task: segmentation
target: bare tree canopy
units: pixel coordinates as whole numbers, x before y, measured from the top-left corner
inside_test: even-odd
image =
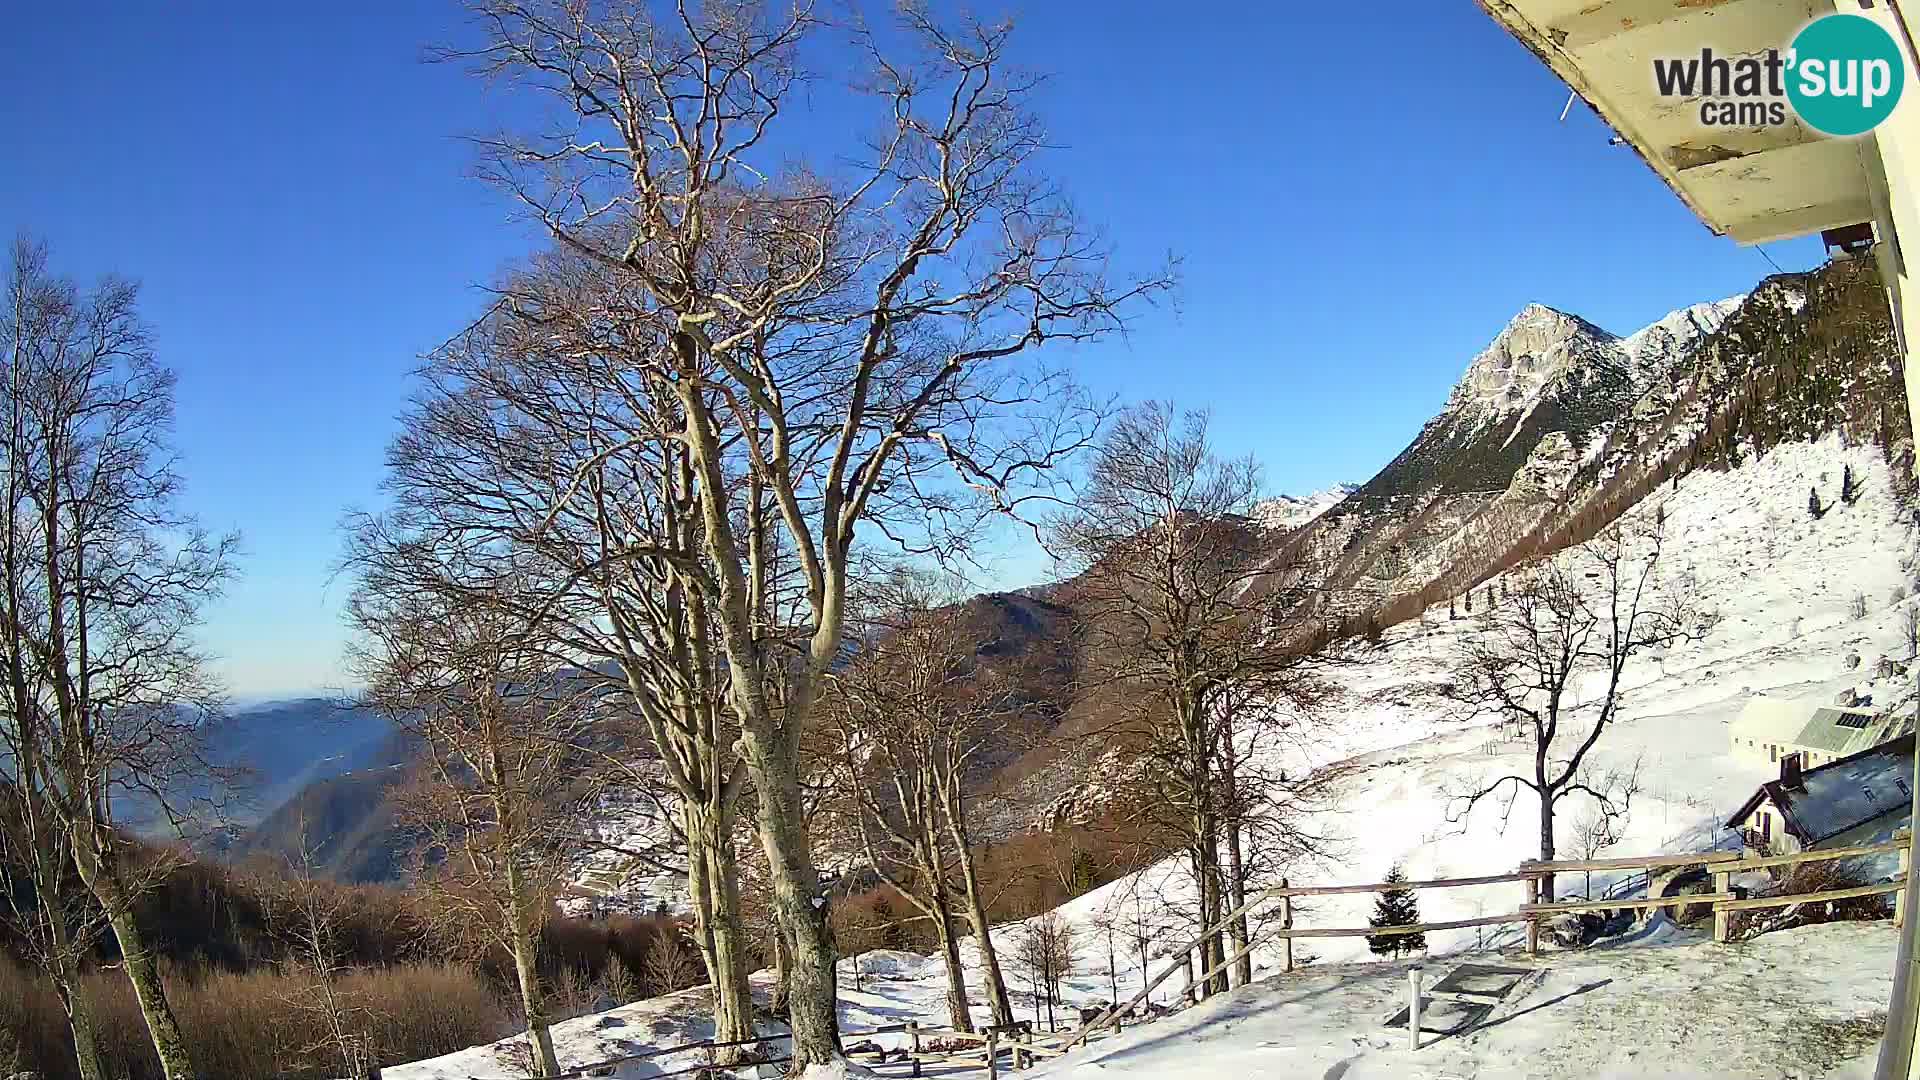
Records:
[[[1311,673],[1322,636],[1311,622],[1308,585],[1298,568],[1273,561],[1271,538],[1253,517],[1260,493],[1259,468],[1252,459],[1224,460],[1213,449],[1204,412],[1180,412],[1168,403],[1147,403],[1124,411],[1101,442],[1074,506],[1053,519],[1052,542],[1079,574],[1073,585],[1089,661],[1089,683],[1126,695],[1110,738],[1140,764],[1138,773],[1154,793],[1131,807],[1157,829],[1181,839],[1198,893],[1197,926],[1212,926],[1243,891],[1255,859],[1246,844],[1258,837],[1267,866],[1322,849],[1325,840],[1305,829],[1304,820],[1329,794],[1329,777],[1303,769],[1291,783],[1272,764],[1283,745],[1301,740],[1322,684]],[[1228,956],[1217,936],[1203,944],[1207,969],[1223,968]],[[1249,928],[1237,922],[1231,933],[1236,953],[1244,954]],[[1252,963],[1243,954],[1238,976],[1250,981]],[[1214,989],[1224,990],[1227,973],[1221,970]]]
[[[682,569],[707,606],[726,671],[726,696],[758,802],[757,821],[783,938],[792,943],[789,971],[796,1068],[838,1057],[831,944],[809,841],[800,755],[826,676],[843,649],[856,538],[865,531],[917,550],[953,551],[982,514],[1014,510],[1063,458],[1087,443],[1099,414],[1061,373],[1019,360],[1048,341],[1087,341],[1122,329],[1125,311],[1168,287],[1167,274],[1115,285],[1104,246],[1038,168],[1047,138],[1027,106],[1037,81],[1007,63],[1008,26],[946,25],[912,4],[899,11],[897,33],[852,33],[867,68],[854,90],[874,110],[874,137],[821,151],[814,166],[785,163],[774,151],[815,39],[831,29],[810,8],[727,2],[667,10],[657,4],[479,0],[480,43],[443,54],[552,107],[545,135],[484,138],[484,172],[545,228],[558,250],[610,276],[622,307],[574,324],[619,336],[618,367],[658,422],[657,437],[684,449],[687,488],[696,498],[699,554]],[[771,619],[764,598],[776,552],[791,560],[801,607],[790,622]],[[535,325],[567,321],[555,305],[508,296],[503,308]]]
[[[1657,574],[1664,549],[1664,513],[1658,506],[1626,516],[1577,547],[1510,572],[1514,581],[1501,600],[1488,599],[1477,627],[1458,636],[1452,681],[1442,692],[1467,715],[1495,719],[1517,726],[1532,744],[1532,769],[1487,780],[1451,794],[1450,818],[1460,823],[1483,802],[1496,802],[1504,821],[1524,789],[1538,798],[1540,860],[1553,860],[1556,852],[1556,810],[1563,799],[1583,795],[1605,819],[1625,814],[1638,787],[1637,769],[1599,769],[1589,757],[1621,717],[1627,696],[1629,668],[1676,643],[1701,637],[1711,625],[1711,617],[1697,607],[1690,584],[1680,576]],[[1544,881],[1545,897],[1552,898],[1553,881]]]
[[[23,239],[14,244],[0,339],[7,363],[0,405],[4,437],[5,500],[0,505],[0,640],[7,684],[0,725],[21,823],[13,839],[36,847],[36,884],[50,900],[64,896],[67,859],[104,910],[168,1080],[196,1075],[160,982],[157,962],[135,914],[135,900],[165,868],[166,859],[137,859],[116,826],[115,811],[137,800],[182,830],[190,815],[181,792],[208,792],[184,781],[208,772],[200,738],[204,722],[222,706],[222,695],[193,636],[204,606],[221,594],[238,538],[211,536],[177,506],[180,483],[171,446],[174,376],[157,361],[131,282],[107,277],[89,292],[51,273],[46,248]],[[85,933],[63,905],[46,909],[46,957],[70,964]],[[98,1075],[85,1008],[71,991],[71,973],[57,972],[85,1075]]]

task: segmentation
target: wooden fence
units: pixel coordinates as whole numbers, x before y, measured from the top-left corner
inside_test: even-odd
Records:
[[[1712,906],[1716,941],[1725,942],[1730,938],[1730,914],[1736,911],[1895,893],[1895,925],[1904,921],[1903,894],[1908,873],[1906,833],[1886,843],[1758,857],[1719,851],[1586,860],[1526,861],[1513,873],[1442,879],[1292,887],[1288,882],[1257,892],[1171,955],[1177,958],[1134,996],[1071,1037],[1065,1046],[1081,1046],[1148,1000],[1152,992],[1175,973],[1193,970],[1192,953],[1228,930],[1238,918],[1267,903],[1280,902],[1279,918],[1231,956],[1191,980],[1201,994],[1209,980],[1257,948],[1275,941],[1282,942],[1282,970],[1294,970],[1292,941],[1303,938],[1379,937],[1498,925],[1524,925],[1526,954],[1538,955],[1541,925],[1557,915],[1580,912]],[[1523,886],[1525,899],[1512,913],[1394,927],[1295,927],[1294,897],[1380,893],[1393,889],[1434,890],[1517,882]],[[1732,891],[1730,877],[1744,871],[1898,852],[1900,868],[1892,881],[1836,890],[1746,898]],[[1714,892],[1681,896],[1541,902],[1539,894],[1541,880],[1557,873],[1624,870],[1644,872],[1650,894],[1666,871],[1696,867],[1713,873]]]
[[[1166,980],[1180,971],[1193,972],[1192,954],[1259,906],[1278,901],[1280,917],[1233,954],[1191,979],[1190,1000],[1198,1000],[1207,982],[1264,944],[1282,942],[1282,970],[1294,970],[1293,940],[1307,938],[1379,937],[1499,925],[1525,925],[1525,952],[1538,955],[1540,926],[1557,915],[1586,912],[1712,906],[1715,941],[1730,940],[1732,912],[1894,894],[1896,927],[1904,920],[1904,892],[1910,871],[1906,833],[1887,842],[1774,856],[1753,856],[1721,851],[1584,860],[1525,861],[1512,873],[1440,879],[1292,887],[1288,881],[1259,891],[1170,955],[1178,958],[1157,974],[1129,1001],[1113,1006],[1076,1032],[1037,1037],[1028,1023],[970,1033],[906,1023],[842,1033],[842,1038],[907,1033],[906,1057],[914,1076],[921,1076],[923,1064],[978,1064],[990,1078],[997,1077],[1004,1056],[1015,1070],[1121,1031],[1121,1024]],[[1392,927],[1295,927],[1293,898],[1335,895],[1376,894],[1395,889],[1432,890],[1504,884],[1521,883],[1526,898],[1512,913]],[[1861,886],[1748,898],[1733,890],[1732,876],[1750,871],[1896,853],[1899,867],[1892,880]],[[1712,874],[1713,892],[1668,896],[1629,897],[1542,902],[1539,897],[1540,880],[1555,874],[1594,871],[1642,871],[1651,894],[1666,872],[1695,868]],[[655,1049],[565,1070],[559,1078],[583,1078],[628,1062],[722,1047],[786,1041],[789,1035],[775,1035],[738,1043],[718,1043],[711,1040]],[[659,1075],[664,1077],[696,1073],[713,1067],[710,1052],[707,1062]],[[932,1049],[935,1044],[956,1042],[977,1044],[972,1050]]]

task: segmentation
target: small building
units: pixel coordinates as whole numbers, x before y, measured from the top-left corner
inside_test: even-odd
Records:
[[[1751,762],[1777,765],[1790,754],[1799,754],[1802,769],[1813,769],[1876,746],[1897,734],[1898,720],[1891,715],[1877,716],[1872,709],[1755,696],[1730,725],[1730,751],[1734,757]]]
[[[1726,823],[1727,828],[1740,830],[1746,847],[1762,854],[1787,854],[1820,847],[1842,847],[1867,840],[1902,823],[1910,811],[1914,735],[1909,734],[1814,768],[1804,768],[1798,752],[1780,758],[1780,778],[1762,784]]]

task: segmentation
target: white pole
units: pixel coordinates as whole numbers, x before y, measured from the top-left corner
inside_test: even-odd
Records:
[[[1422,970],[1417,964],[1409,969],[1409,997],[1408,1018],[1410,1050],[1418,1050],[1420,1046]]]

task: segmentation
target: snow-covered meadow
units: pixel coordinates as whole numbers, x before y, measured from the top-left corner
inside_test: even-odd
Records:
[[[1542,983],[1491,1030],[1443,1041],[1412,1059],[1382,1023],[1404,988],[1404,965],[1373,962],[1362,938],[1313,939],[1296,946],[1312,966],[1111,1039],[1053,1065],[1043,1075],[1190,1076],[1291,1074],[1321,1076],[1810,1076],[1871,1049],[1862,1020],[1885,1002],[1895,937],[1884,925],[1813,926],[1726,948],[1660,921],[1608,948],[1554,958]],[[1872,696],[1875,706],[1914,702],[1913,675],[1873,678],[1879,658],[1906,659],[1899,624],[1913,597],[1915,536],[1890,497],[1890,471],[1877,447],[1847,447],[1837,438],[1780,447],[1730,473],[1696,472],[1654,496],[1666,506],[1665,580],[1686,584],[1718,620],[1709,634],[1631,669],[1624,717],[1595,752],[1602,767],[1641,763],[1643,788],[1612,857],[1700,849],[1730,842],[1717,826],[1770,772],[1729,756],[1727,726],[1751,695],[1826,699],[1846,687]],[[1525,768],[1529,744],[1501,740],[1489,722],[1464,719],[1411,690],[1445,676],[1457,635],[1475,633],[1476,620],[1439,609],[1387,631],[1382,645],[1335,674],[1345,693],[1305,752],[1312,760],[1356,764],[1336,806],[1311,826],[1338,839],[1330,857],[1288,870],[1294,884],[1377,882],[1397,863],[1414,879],[1505,873],[1538,851],[1531,806],[1524,797],[1507,822],[1489,805],[1461,821],[1449,821],[1450,795],[1474,780]],[[1075,930],[1077,970],[1064,989],[1069,1007],[1131,997],[1192,930],[1175,918],[1193,892],[1176,859],[1077,897],[1056,912]],[[945,988],[937,962],[897,953],[842,960],[842,1014],[851,1029],[912,1019],[942,1024]],[[564,1062],[578,1064],[701,1036],[700,994],[693,990],[556,1027]],[[1421,915],[1435,922],[1512,911],[1522,900],[1518,883],[1421,892]],[[497,1050],[484,1047],[386,1071],[390,1080],[485,1076]],[[1319,897],[1295,910],[1295,926],[1364,926],[1371,896]],[[1497,928],[1429,933],[1429,963],[1514,941]],[[1855,504],[1834,500],[1845,467],[1865,486]],[[1818,521],[1806,509],[1811,485],[1837,504]],[[993,932],[1008,959],[1025,928],[1013,923]],[[1031,1002],[1026,974],[1006,959],[1023,1011]],[[1278,946],[1255,953],[1261,978],[1278,971]],[[1144,925],[1154,942],[1144,964],[1131,942]],[[655,1061],[613,1075],[647,1077],[670,1065]],[[1182,993],[1177,976],[1154,995],[1169,1005]],[[1577,805],[1561,815],[1566,855]]]

